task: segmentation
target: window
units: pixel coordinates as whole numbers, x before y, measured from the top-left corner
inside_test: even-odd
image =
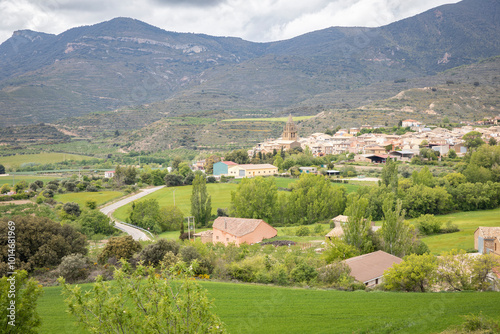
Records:
[[[216,236],[217,241],[219,238],[219,236]]]
[[[378,284],[378,279],[379,278],[375,279],[375,284]]]
[[[229,238],[226,238],[226,241],[229,241]]]

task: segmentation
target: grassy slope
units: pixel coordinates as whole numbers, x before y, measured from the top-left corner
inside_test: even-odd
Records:
[[[253,122],[257,121],[268,122],[286,122],[288,121],[288,117],[280,117],[278,118],[255,118],[229,119],[221,120],[224,122],[232,122],[249,121]],[[314,117],[316,116],[300,116],[296,117],[293,117],[293,121],[295,121],[295,122],[309,119]]]
[[[444,251],[448,251],[454,248],[467,250],[468,249],[474,249],[474,232],[478,226],[500,226],[500,209],[466,212],[462,212],[445,215],[438,217],[444,222],[451,221],[459,227],[460,231],[455,233],[435,235],[426,237],[422,239],[429,247],[434,254],[439,254]]]
[[[268,286],[212,282],[201,283],[208,291],[215,304],[215,311],[226,325],[229,333],[346,333],[358,331],[376,333],[406,332],[411,333],[432,333],[439,332],[452,325],[458,324],[463,321],[462,315],[481,312],[485,315],[500,320],[498,300],[500,294],[495,292],[485,293],[422,293],[350,292],[284,288]],[[59,287],[49,287],[44,289],[45,293],[41,298],[37,309],[42,319],[41,333],[81,333],[74,324],[74,318],[66,313]]]
[[[114,199],[120,197],[124,195],[124,193],[119,191],[101,191],[99,192],[88,192],[70,193],[57,195],[53,198],[57,201],[65,203],[68,202],[74,202],[78,204],[83,207],[88,200],[96,200],[98,206]]]
[[[90,159],[90,157],[81,155],[70,154],[62,153],[42,153],[38,154],[20,155],[0,157],[0,163],[7,167],[14,165],[21,165],[24,163],[34,163],[45,164],[59,162],[67,160],[79,160]]]

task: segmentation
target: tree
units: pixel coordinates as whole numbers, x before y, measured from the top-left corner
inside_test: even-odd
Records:
[[[457,158],[457,154],[455,150],[454,149],[450,149],[448,153],[448,157],[451,159],[453,159]]]
[[[182,158],[178,156],[176,156],[172,162],[172,170],[174,171],[178,170],[180,163],[182,163]]]
[[[466,134],[461,138],[464,142],[464,146],[468,148],[468,152],[472,153],[474,151],[482,145],[486,143],[481,139],[482,134],[480,132],[476,131],[471,131]]]
[[[114,223],[112,223],[109,217],[101,212],[97,210],[85,210],[80,216],[77,221],[77,222],[81,227],[83,233],[88,237],[90,237],[95,234],[110,235],[116,231],[114,227]]]
[[[206,183],[205,176],[199,174],[194,177],[191,200],[191,213],[194,217],[196,224],[206,225],[210,219],[211,215],[211,197],[208,193],[206,187]]]
[[[15,222],[16,246],[16,269],[20,270],[24,269],[30,272],[36,268],[57,266],[63,257],[70,254],[75,253],[87,254],[88,251],[86,247],[87,241],[85,236],[77,231],[68,224],[62,225],[47,218],[28,215],[29,216],[16,216],[8,218],[0,218],[0,276],[11,270],[7,270],[8,248],[8,241],[9,221]]]
[[[164,176],[164,181],[167,187],[180,186],[183,184],[183,178],[181,175],[173,174],[168,174]]]
[[[274,159],[273,165],[275,166],[280,170],[282,169],[283,161],[284,161],[282,157],[280,156],[282,155],[276,155]]]
[[[127,185],[132,185],[136,183],[136,181],[137,171],[135,167],[131,166],[128,166],[124,171],[124,183]]]
[[[15,192],[18,193],[19,193],[28,188],[28,185],[26,181],[24,180],[21,181],[16,183],[14,187]]]
[[[2,332],[6,334],[22,333],[31,334],[38,333],[37,327],[41,326],[41,319],[37,312],[37,300],[43,293],[42,286],[32,278],[28,278],[28,273],[24,270],[19,270],[17,274],[9,277],[5,276],[0,279],[0,328],[3,328]],[[11,304],[12,301],[16,304]]]
[[[0,189],[0,194],[5,194],[11,191],[11,188],[9,184],[5,183],[5,185],[4,183]]]
[[[182,212],[178,207],[171,206],[167,206],[160,209],[158,223],[160,227],[161,231],[168,231],[177,230],[184,221],[184,216]]]
[[[178,254],[180,246],[175,240],[160,239],[158,242],[148,245],[143,249],[139,255],[139,258],[147,265],[157,266],[163,259],[168,252],[172,252],[175,256]]]
[[[253,178],[243,178],[237,187],[236,190],[231,192],[231,203],[230,214],[235,217],[248,218],[263,219],[269,222],[273,220],[278,201],[278,192],[275,179],[272,177],[265,178],[260,176]]]
[[[404,220],[405,216],[405,212],[402,208],[402,202],[399,198],[394,205],[392,200],[386,199],[383,206],[384,218],[382,227],[380,230],[381,242],[383,250],[398,257],[402,257],[415,252],[419,245],[417,240],[414,226]]]
[[[93,199],[90,199],[85,202],[86,207],[92,210],[95,210],[97,206],[97,201]]]
[[[395,264],[390,268],[384,272],[384,288],[393,291],[424,292],[429,290],[435,282],[436,278],[437,261],[435,256],[430,254],[418,255],[412,254],[405,257],[401,263]]]
[[[238,150],[235,150],[225,155],[225,160],[228,161],[232,161],[239,164],[248,164],[250,161],[247,151],[248,150],[242,149]]]
[[[335,238],[327,243],[326,249],[322,254],[327,264],[337,261],[341,261],[359,255],[359,251],[355,247],[351,245],[346,243],[346,242],[339,238]]]
[[[396,162],[391,159],[387,159],[387,161],[382,170],[381,176],[382,182],[385,186],[390,187],[394,193],[397,193],[398,183],[398,166]]]
[[[434,177],[427,166],[426,166],[419,171],[414,171],[412,174],[412,180],[414,185],[424,185],[428,187],[433,187],[435,183],[434,178]]]
[[[109,239],[109,241],[98,256],[98,261],[103,265],[109,258],[113,257],[118,260],[123,259],[127,260],[131,258],[136,252],[140,251],[142,247],[140,243],[136,241],[129,235],[125,236],[119,237],[113,237]]]
[[[4,165],[0,164],[0,174],[5,174],[5,169]]]
[[[132,209],[129,214],[128,221],[132,224],[143,228],[152,230],[156,233],[160,233],[163,231],[160,226],[160,208],[157,199],[145,199],[147,200],[136,201],[132,202]]]
[[[373,245],[370,234],[371,228],[371,217],[367,216],[368,199],[359,196],[358,194],[352,193],[347,197],[347,206],[344,214],[348,216],[347,222],[342,223],[344,233],[343,240],[357,249],[363,254],[371,252],[373,249]]]
[[[294,182],[291,187],[292,191],[288,198],[288,209],[287,207],[288,221],[291,223],[312,224],[319,221],[333,217],[342,213],[345,207],[345,188],[333,186],[330,181],[320,175],[308,174],[302,174],[297,182]]]
[[[190,279],[193,274],[192,269],[180,263],[173,271],[165,268],[158,272],[152,267],[138,266],[136,270],[132,272],[130,265],[122,260],[122,268],[114,270],[114,282],[104,282],[101,276],[97,278],[96,282],[89,291],[84,292],[77,286],[71,286],[65,283],[64,279],[60,278],[59,282],[62,286],[69,312],[74,315],[83,326],[92,333],[142,333],[146,334],[159,333],[226,333],[223,324],[213,312],[212,302],[208,298],[206,291],[195,281]]]

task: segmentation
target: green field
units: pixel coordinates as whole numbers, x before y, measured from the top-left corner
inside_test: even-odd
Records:
[[[140,200],[151,199],[157,199],[159,203],[160,207],[168,206],[174,204],[174,188],[175,190],[175,204],[183,213],[186,216],[190,215],[191,205],[190,199],[192,192],[192,185],[187,186],[171,187],[164,188],[140,199]],[[228,208],[231,200],[231,191],[236,189],[237,184],[231,183],[214,183],[210,184],[207,184],[207,190],[211,196],[212,206],[212,213],[216,214],[218,208]],[[129,209],[132,204],[128,204],[116,210],[113,215],[118,219],[124,221],[128,216]]]
[[[65,203],[68,202],[74,202],[80,205],[82,208],[88,200],[95,200],[98,206],[117,198],[124,196],[125,193],[118,191],[103,191],[99,192],[86,192],[72,193],[62,194],[54,196],[54,200]]]
[[[14,177],[11,175],[7,176],[0,176],[0,185],[2,185],[6,183],[10,185],[11,186],[15,183],[17,183],[24,180],[25,182],[29,184],[37,180],[41,180],[45,183],[49,181],[57,179],[62,179],[59,177],[51,176],[47,176],[25,175],[14,175]]]
[[[202,286],[206,288],[215,305],[215,311],[225,324],[229,333],[394,333],[433,333],[440,332],[452,325],[457,325],[464,321],[463,315],[483,313],[482,314],[500,321],[500,307],[498,303],[500,292],[422,293],[366,292],[362,291],[352,292],[291,288],[244,284],[212,282],[201,282]],[[40,299],[37,309],[42,319],[41,333],[85,333],[74,324],[75,318],[67,314],[60,287],[44,287],[44,294]],[[87,288],[90,284],[83,284],[82,288]]]
[[[458,226],[460,230],[459,232],[429,236],[422,239],[429,247],[433,254],[438,254],[455,248],[467,250],[474,248],[474,231],[480,226],[500,226],[500,208],[492,210],[476,211],[455,213],[446,215],[438,216],[444,223],[450,221]]]
[[[287,122],[288,118],[289,117],[281,117],[277,118],[247,118],[233,119],[229,119],[221,120],[224,122],[251,122],[255,121],[268,122]],[[293,117],[293,121],[295,122],[309,119],[314,117],[316,116],[299,116],[297,117]]]
[[[70,154],[64,153],[55,153],[51,153],[29,154],[24,155],[20,155],[8,156],[0,157],[0,164],[2,164],[6,167],[9,167],[13,165],[20,166],[25,163],[31,163],[46,164],[59,162],[67,160],[79,160],[90,159],[92,158],[87,156],[81,155]]]

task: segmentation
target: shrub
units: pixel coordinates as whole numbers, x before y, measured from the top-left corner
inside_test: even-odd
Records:
[[[80,254],[72,254],[64,257],[59,265],[57,270],[61,276],[65,278],[67,281],[72,282],[82,279],[86,279],[89,274],[90,265],[88,258]]]
[[[319,224],[318,224],[314,226],[314,233],[320,235],[322,235],[324,231],[324,229],[323,225]]]
[[[86,187],[86,191],[89,192],[97,192],[98,190],[99,189],[95,186],[93,185],[89,185]]]
[[[328,286],[335,287],[340,287],[343,283],[347,282],[351,283],[354,279],[350,275],[350,269],[345,263],[340,261],[336,261],[331,264],[319,269],[318,272],[318,281]]]
[[[190,264],[193,260],[197,260],[201,258],[201,256],[195,247],[191,246],[186,246],[182,248],[181,247],[179,254],[182,260],[187,263]]]
[[[80,208],[78,204],[74,202],[68,202],[63,205],[63,209],[68,215],[72,215],[77,217],[80,216],[81,212]]]
[[[116,237],[112,237],[103,249],[101,253],[98,258],[98,261],[103,264],[111,257],[118,259],[124,258],[125,259],[130,259],[135,253],[141,249],[141,244],[137,241],[132,238],[132,236],[128,236]]]
[[[174,240],[160,239],[158,242],[148,245],[143,249],[139,255],[139,257],[145,264],[150,265],[157,266],[160,262],[160,261],[164,260],[166,254],[171,253],[175,256],[178,252],[180,245]]]
[[[464,316],[465,320],[461,327],[463,331],[468,333],[478,331],[481,333],[500,333],[500,327],[499,323],[494,320],[490,318],[486,317],[481,312],[477,315],[472,314]]]
[[[178,256],[176,256],[173,252],[169,251],[164,255],[164,256],[162,260],[163,265],[167,268],[171,268],[169,267],[176,265],[179,260]]]
[[[296,282],[298,283],[305,282],[309,283],[308,282],[313,279],[318,275],[318,273],[315,269],[315,268],[304,262],[300,262],[290,273],[291,279]]]
[[[216,183],[216,178],[213,176],[208,176],[207,179],[207,183]]]
[[[110,218],[101,212],[97,210],[85,210],[80,216],[77,220],[81,227],[83,233],[89,237],[95,234],[112,235],[116,231],[114,227],[114,223],[111,222]]]
[[[441,230],[442,233],[452,233],[460,231],[457,225],[452,223],[451,221],[447,221],[446,224],[447,225],[443,228]]]
[[[295,232],[296,236],[306,236],[310,235],[310,231],[308,227],[306,226],[301,226],[297,228]]]
[[[97,205],[97,204],[96,200],[94,200],[90,199],[85,202],[85,204],[88,208],[92,210],[96,209]]]
[[[424,214],[426,215],[421,215],[417,220],[416,225],[421,234],[427,235],[439,233],[441,232],[441,228],[442,222],[432,214]]]

